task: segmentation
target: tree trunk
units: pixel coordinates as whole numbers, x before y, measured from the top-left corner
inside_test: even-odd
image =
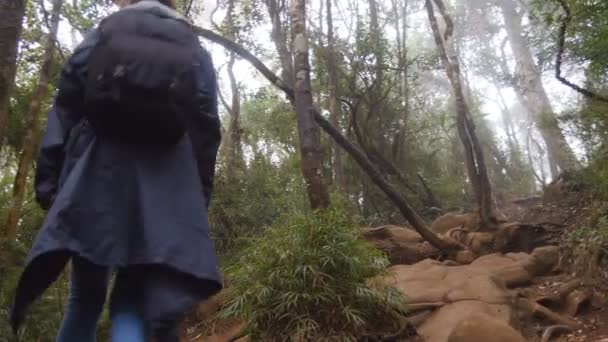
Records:
[[[27,178],[35,155],[36,147],[38,142],[39,120],[42,104],[48,95],[49,82],[51,74],[51,69],[55,51],[55,45],[63,0],[54,0],[50,25],[50,31],[47,36],[42,64],[40,71],[40,75],[29,108],[29,122],[26,135],[23,144],[23,149],[20,156],[20,160],[13,187],[13,194],[12,203],[8,214],[5,231],[6,238],[13,241],[17,235],[17,229],[21,215],[26,190]]]
[[[440,202],[439,202],[428,184],[428,182],[424,176],[423,177],[422,173],[418,172],[417,176],[423,188],[426,195],[426,202],[427,206],[431,207],[440,208],[442,207]]]
[[[462,84],[459,64],[457,56],[449,56],[444,40],[450,41],[453,31],[453,23],[444,5],[442,0],[434,0],[446,24],[446,30],[442,38],[434,11],[432,0],[426,0],[425,5],[435,41],[453,91],[457,115],[456,121],[459,135],[464,147],[466,167],[476,200],[480,216],[481,228],[489,230],[496,227],[496,219],[492,196],[491,187],[487,173],[483,152],[477,136],[475,132],[475,128],[465,96]]]
[[[281,77],[290,87],[294,87],[294,76],[292,54],[288,47],[287,40],[286,26],[281,18],[282,10],[276,0],[265,0],[267,8],[272,24],[271,38],[274,44],[279,56],[282,69],[281,73]]]
[[[460,249],[460,247],[442,239],[433,232],[429,228],[424,221],[414,210],[409,204],[407,200],[391,185],[386,180],[378,170],[376,166],[368,159],[362,151],[349,141],[319,113],[315,111],[315,119],[324,130],[328,134],[352,157],[365,172],[376,186],[378,186],[400,211],[403,216],[422,237],[432,245],[441,251],[447,253],[452,253]]]
[[[301,155],[301,164],[311,208],[315,209],[326,208],[329,204],[329,195],[322,179],[322,161],[319,128],[314,119],[314,112],[313,99],[311,90],[308,39],[306,29],[306,0],[291,0],[290,5],[290,10],[292,37],[292,46],[294,66],[294,95]]]
[[[406,131],[408,126],[410,106],[408,77],[407,46],[407,14],[408,0],[392,0],[392,5],[394,17],[394,28],[396,33],[397,47],[397,59],[399,71],[399,82],[398,86],[399,96],[403,111],[402,118],[403,122],[402,126],[403,128],[396,133],[393,139],[393,145],[392,149],[393,157],[397,165],[402,165],[402,161],[407,161],[407,155],[408,151],[403,149],[403,145],[407,135]]]
[[[513,121],[511,116],[512,114],[509,109],[507,105],[499,85],[496,85],[496,88],[498,95],[501,112],[501,117],[504,127],[510,152],[512,155],[519,150],[519,145],[517,137],[515,131]]]
[[[404,68],[403,73],[403,84],[404,98],[406,118],[406,124],[403,125],[407,128],[407,118],[409,117],[410,103],[409,81],[408,80],[409,75],[408,70],[407,62],[408,54],[408,46],[407,41],[408,37],[407,32],[407,24],[408,26],[407,13],[409,0],[402,0],[401,8],[402,26],[401,41],[402,39],[402,67]]]
[[[398,64],[399,72],[398,94],[400,99],[403,99],[404,95],[403,78],[403,72],[402,68],[404,68],[405,64],[403,59],[402,34],[401,30],[400,9],[400,1],[392,0],[393,22],[394,27],[396,34],[397,64]],[[406,6],[403,3],[401,6]],[[405,18],[402,19],[405,20]]]
[[[523,36],[523,30],[521,20],[521,14],[516,11],[517,5],[511,0],[499,0],[503,15],[507,33],[516,63],[519,82],[516,90],[524,101],[522,101],[533,117],[537,127],[541,133],[547,147],[548,157],[551,164],[552,175],[554,179],[559,175],[559,171],[570,171],[578,169],[580,165],[559,127],[552,107],[542,82],[542,75]]]
[[[242,157],[241,148],[241,130],[239,122],[240,114],[240,92],[233,69],[236,58],[235,54],[231,53],[228,61],[227,70],[230,82],[232,97],[231,104],[229,112],[230,116],[229,135],[228,144],[229,148],[228,155],[228,164],[233,167],[239,164]],[[228,168],[233,170],[235,168]]]
[[[228,111],[230,115],[228,150],[228,169],[231,174],[236,170],[237,170],[243,157],[241,151],[241,129],[239,123],[241,108],[239,87],[234,72],[234,65],[236,61],[236,55],[234,52],[230,52],[229,60],[227,66],[227,71],[229,78],[231,90],[231,104]],[[232,41],[236,41],[237,32],[234,22],[234,0],[230,0],[228,3],[227,15],[226,19],[229,33],[229,37]]]
[[[382,33],[379,22],[377,4],[376,0],[368,0],[369,7],[370,13],[370,23],[371,43],[375,45],[376,69],[376,79],[374,82],[376,90],[382,88],[383,79],[384,59],[383,52],[381,48],[381,43]]]
[[[340,123],[341,111],[339,99],[337,68],[337,60],[334,39],[332,8],[331,0],[326,0],[327,22],[327,57],[328,83],[330,120],[333,126],[340,130]],[[332,143],[333,151],[333,166],[335,182],[341,190],[346,191],[346,182],[344,168],[342,158],[342,152],[336,142]]]
[[[1,0],[0,3],[0,153],[3,147],[6,125],[6,118],[8,114],[10,95],[14,82],[16,73],[17,51],[19,39],[22,28],[23,19],[25,14],[26,0]]]

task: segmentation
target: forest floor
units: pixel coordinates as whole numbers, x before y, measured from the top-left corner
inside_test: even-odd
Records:
[[[588,308],[577,316],[576,320],[582,323],[581,328],[577,330],[554,339],[551,341],[562,342],[608,342],[608,311],[606,308],[600,309],[592,309]],[[557,275],[559,276],[541,278],[537,279],[531,287],[531,288],[539,293],[543,293],[550,292],[566,282],[567,277],[563,275]]]
[[[599,213],[606,214],[608,210],[608,203],[596,202],[588,189],[582,188],[569,189],[559,186],[554,186],[547,189],[543,197],[542,203],[523,207],[520,213],[508,219],[529,223],[538,223],[553,226],[553,243],[561,245],[564,236],[577,230],[589,226],[589,221]],[[581,322],[581,327],[570,333],[562,335],[552,340],[560,342],[608,342],[608,308],[606,300],[608,285],[608,269],[602,264],[592,268],[594,274],[578,275],[576,268],[580,266],[573,260],[569,260],[559,267],[555,275],[536,278],[529,287],[530,290],[540,294],[554,293],[558,288],[573,278],[585,278],[593,283],[595,292],[604,298],[600,304],[584,306],[574,319]],[[567,245],[561,248],[568,249]]]
[[[363,236],[388,253],[394,265],[389,270],[393,275],[389,282],[406,296],[409,308],[406,324],[413,326],[418,337],[404,334],[392,339],[376,339],[381,341],[472,342],[498,341],[509,342],[529,341],[534,342],[608,342],[608,269],[603,265],[592,265],[598,258],[575,254],[571,246],[566,246],[565,236],[589,226],[591,218],[608,215],[608,203],[599,203],[591,197],[589,189],[568,187],[556,183],[547,189],[543,197],[512,202],[499,208],[509,222],[520,222],[529,227],[543,227],[535,231],[538,236],[524,235],[523,240],[543,241],[531,246],[485,255],[464,264],[449,260],[437,261],[422,256],[415,260],[416,251],[428,250],[419,236],[411,230],[393,226],[368,228],[369,235]],[[233,322],[226,322],[206,332],[190,327],[186,341],[229,342],[240,330],[240,325]],[[202,306],[192,324],[197,327],[206,326],[203,320],[222,305],[216,300]]]

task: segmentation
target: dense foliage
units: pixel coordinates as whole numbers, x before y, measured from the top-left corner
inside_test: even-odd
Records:
[[[254,240],[235,265],[228,270],[229,288],[229,298],[222,313],[223,317],[236,317],[246,320],[248,333],[256,340],[281,341],[290,339],[311,341],[340,340],[356,341],[356,337],[370,331],[378,331],[382,326],[389,331],[399,330],[399,312],[405,309],[403,298],[396,290],[386,287],[369,285],[369,280],[383,275],[388,264],[387,258],[359,238],[359,229],[341,210],[332,209],[327,211],[306,215],[291,213],[282,217],[259,238]]]

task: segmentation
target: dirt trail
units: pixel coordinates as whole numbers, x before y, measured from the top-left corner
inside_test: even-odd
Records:
[[[414,331],[419,336],[388,339],[394,341],[462,342],[514,342],[527,341],[550,342],[608,342],[608,300],[605,285],[593,280],[574,276],[571,260],[566,260],[563,249],[558,246],[564,233],[579,226],[589,215],[592,200],[583,192],[567,193],[562,189],[552,188],[544,198],[520,199],[501,208],[507,218],[496,233],[483,233],[475,231],[475,219],[465,214],[449,214],[438,219],[431,227],[445,238],[456,240],[469,248],[468,254],[459,256],[454,260],[438,261],[440,254],[420,237],[416,232],[406,227],[386,226],[364,229],[362,236],[387,253],[392,263],[388,277],[378,280],[397,288],[405,295],[409,310],[405,321],[409,332]],[[225,322],[211,330],[216,334],[203,334],[192,328],[189,341],[230,341],[240,330],[238,323]],[[207,303],[203,313],[216,310],[218,305]]]

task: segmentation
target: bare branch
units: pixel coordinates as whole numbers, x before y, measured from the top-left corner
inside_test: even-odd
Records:
[[[558,49],[555,66],[555,76],[558,81],[585,96],[597,100],[604,102],[608,102],[608,97],[606,97],[590,90],[581,87],[571,82],[564,77],[561,70],[563,59],[563,55],[565,48],[565,41],[567,28],[572,19],[572,15],[569,7],[564,0],[556,0],[561,6],[565,13],[565,15],[562,19],[559,31],[558,44]]]
[[[189,17],[190,12],[192,8],[194,0],[190,0],[186,3],[187,5],[184,11],[184,17]]]

